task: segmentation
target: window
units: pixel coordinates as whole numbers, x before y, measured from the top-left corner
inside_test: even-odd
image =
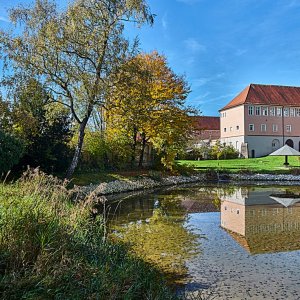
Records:
[[[260,211],[262,216],[267,216],[267,210],[265,209],[263,209]]]
[[[254,124],[249,124],[249,131],[254,131]]]
[[[236,129],[237,130],[239,130],[239,126],[237,124]]]
[[[264,116],[268,116],[268,107],[263,107],[262,110],[262,115]]]
[[[295,108],[295,113],[296,117],[300,117],[300,108]]]
[[[269,112],[270,116],[275,116],[275,108],[274,107],[270,107]]]
[[[230,127],[230,133],[232,131],[232,127]]]
[[[282,108],[281,107],[277,107],[276,112],[277,116],[282,116]]]
[[[236,211],[238,215],[240,211],[239,210],[238,208]]]
[[[248,115],[253,115],[254,114],[254,110],[253,106],[249,106],[248,109]]]
[[[266,128],[267,128],[266,124],[261,124],[261,132],[266,132]]]
[[[278,139],[274,139],[272,142],[272,148],[274,149],[278,149],[280,147],[280,143]]]
[[[289,108],[284,108],[284,116],[287,117],[289,116]]]
[[[290,115],[291,117],[295,117],[295,108],[290,108]]]
[[[226,128],[224,128],[224,132],[226,132]]]
[[[273,126],[273,132],[277,132],[278,130],[278,125],[277,124],[273,124],[272,128]]]
[[[286,125],[286,130],[287,132],[291,132],[292,130],[292,126],[290,125]]]
[[[260,106],[256,106],[255,109],[255,115],[259,116],[260,114],[261,116],[261,107]]]

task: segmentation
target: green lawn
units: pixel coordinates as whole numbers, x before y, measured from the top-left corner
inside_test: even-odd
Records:
[[[182,160],[178,161],[178,165],[185,165],[194,168],[199,171],[209,169],[219,169],[228,172],[235,173],[233,172],[245,171],[265,173],[290,173],[297,168],[300,168],[300,161],[298,157],[288,157],[289,167],[285,167],[283,164],[285,160],[285,157],[276,157],[266,156],[268,157],[257,158],[241,159],[219,160],[204,160],[200,161]]]
[[[96,172],[89,172],[75,173],[72,179],[73,184],[84,186],[83,185],[95,184],[99,184],[101,182],[108,182],[116,180],[126,180],[131,179],[135,177],[148,175],[148,170],[133,170],[131,171],[107,172],[102,171]]]

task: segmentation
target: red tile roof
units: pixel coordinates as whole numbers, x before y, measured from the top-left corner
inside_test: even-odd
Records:
[[[220,111],[244,104],[270,105],[289,106],[300,106],[300,87],[284,86],[269,85],[253,84],[248,85],[243,91],[224,107]]]
[[[199,130],[220,130],[220,117],[204,116],[194,116],[192,117],[195,123],[196,128]]]

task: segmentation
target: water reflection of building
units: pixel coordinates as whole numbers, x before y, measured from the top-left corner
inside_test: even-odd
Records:
[[[255,189],[239,188],[234,193],[229,196],[220,196],[221,200],[221,227],[227,230],[232,237],[252,254],[268,252],[288,251],[300,249],[300,199],[288,200],[288,199],[272,197],[274,193],[282,193],[282,190],[274,190],[273,192],[265,189]],[[291,197],[289,194],[285,197]]]

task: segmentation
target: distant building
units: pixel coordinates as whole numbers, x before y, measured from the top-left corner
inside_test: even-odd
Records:
[[[286,205],[282,204],[284,198],[275,199],[270,192],[262,188],[249,189],[245,187],[241,187],[230,195],[221,195],[221,227],[225,229],[242,247],[252,254],[271,252],[290,251],[300,249],[300,198],[292,200],[285,199]],[[283,191],[274,189],[274,193]]]
[[[194,132],[193,137],[193,143],[196,145],[201,145],[204,143],[209,144],[213,144],[218,140],[220,139],[220,117],[208,116],[193,116],[192,119],[196,129]]]
[[[232,145],[245,157],[258,157],[265,156],[276,150],[286,144],[300,151],[300,87],[281,86],[271,85],[251,84],[224,107],[220,111],[220,130],[221,142]]]

